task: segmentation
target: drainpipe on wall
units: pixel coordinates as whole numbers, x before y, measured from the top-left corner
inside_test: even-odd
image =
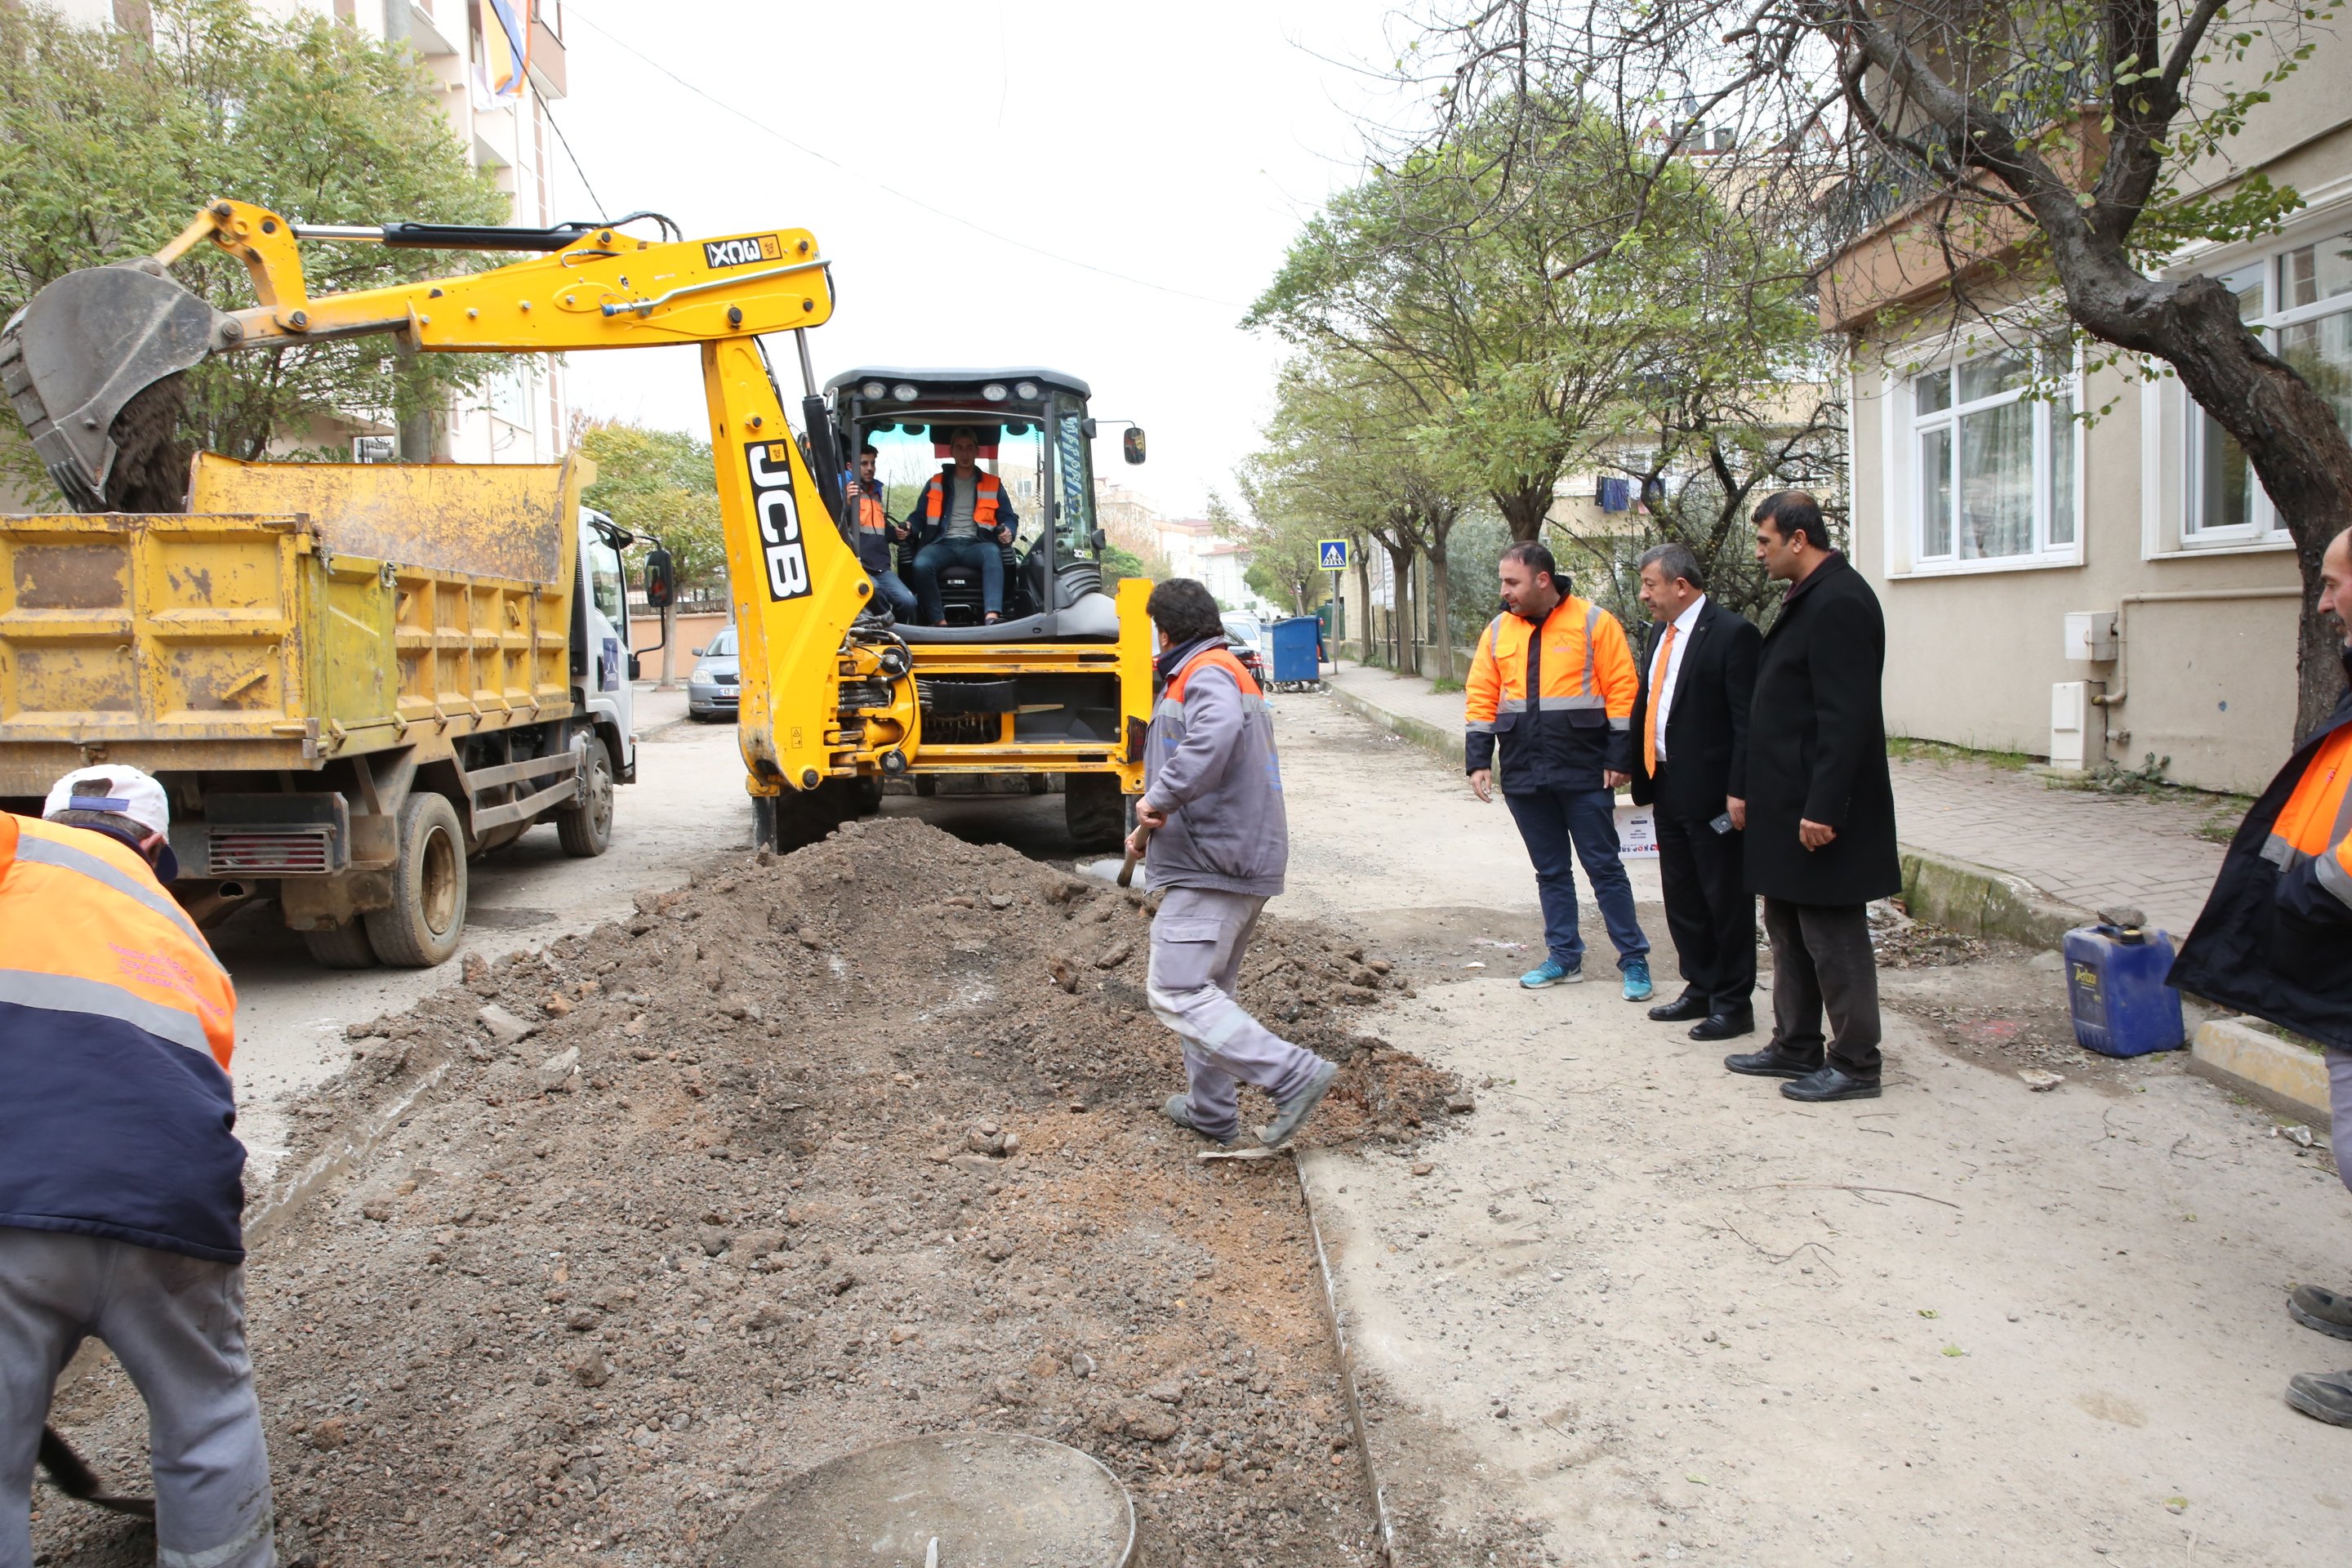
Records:
[[[2302,597],[2303,588],[2299,586],[2279,587],[2167,591],[2125,595],[2118,602],[2115,689],[2091,696],[2090,700],[2095,706],[2111,710],[2123,704],[2127,695],[2127,662],[2129,655],[2128,612],[2133,604],[2263,600]],[[2111,730],[2108,738],[2115,742],[2129,742],[2130,729]]]

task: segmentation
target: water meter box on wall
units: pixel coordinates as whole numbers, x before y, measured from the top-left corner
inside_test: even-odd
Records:
[[[2180,1047],[2186,1041],[2180,993],[2164,983],[2174,959],[2174,944],[2168,932],[2144,931],[2138,910],[2101,910],[2101,923],[2068,931],[2064,939],[2070,1010],[2078,1041],[2087,1049],[2112,1057],[2129,1057]]]

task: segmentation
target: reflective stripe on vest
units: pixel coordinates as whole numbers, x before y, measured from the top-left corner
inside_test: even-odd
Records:
[[[92,830],[0,813],[0,1000],[25,1006],[118,1019],[161,1039],[205,1052],[226,1071],[234,1051],[234,986],[200,933],[132,850]]]
[[[1224,646],[1212,646],[1189,660],[1171,681],[1164,694],[1163,705],[1172,702],[1180,714],[1190,677],[1200,668],[1212,666],[1223,669],[1233,678],[1244,699],[1245,708],[1251,710],[1270,710],[1261,690],[1239,659]]]
[[[1002,485],[996,475],[979,470],[975,479],[973,522],[978,530],[994,527]],[[941,521],[945,503],[945,475],[931,478],[926,498],[927,519],[934,522]]]
[[[2315,858],[2334,856],[2352,836],[2352,724],[2345,724],[2317,750],[2276,819],[2262,856],[2287,871]]]

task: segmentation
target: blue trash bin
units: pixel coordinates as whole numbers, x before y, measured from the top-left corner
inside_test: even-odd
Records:
[[[1278,685],[1314,684],[1320,679],[1319,654],[1321,624],[1316,616],[1289,617],[1275,624],[1272,634],[1273,668],[1272,679]]]

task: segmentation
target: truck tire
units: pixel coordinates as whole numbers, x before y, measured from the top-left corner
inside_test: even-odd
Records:
[[[563,852],[573,858],[597,858],[609,848],[613,836],[614,776],[610,755],[604,740],[591,737],[584,760],[590,773],[587,797],[582,805],[559,810],[554,817]]]
[[[311,960],[321,967],[333,970],[359,970],[376,966],[378,960],[362,919],[354,919],[329,931],[309,930],[300,933]]]
[[[467,868],[463,835],[455,807],[442,795],[419,791],[402,805],[397,820],[398,847],[392,877],[394,899],[393,908],[368,912],[364,918],[367,936],[380,960],[393,966],[416,968],[436,966],[454,955],[463,937],[467,910]]]
[[[1120,840],[1126,804],[1116,774],[1073,773],[1066,774],[1064,795],[1066,824],[1070,839],[1079,848],[1109,847]]]

